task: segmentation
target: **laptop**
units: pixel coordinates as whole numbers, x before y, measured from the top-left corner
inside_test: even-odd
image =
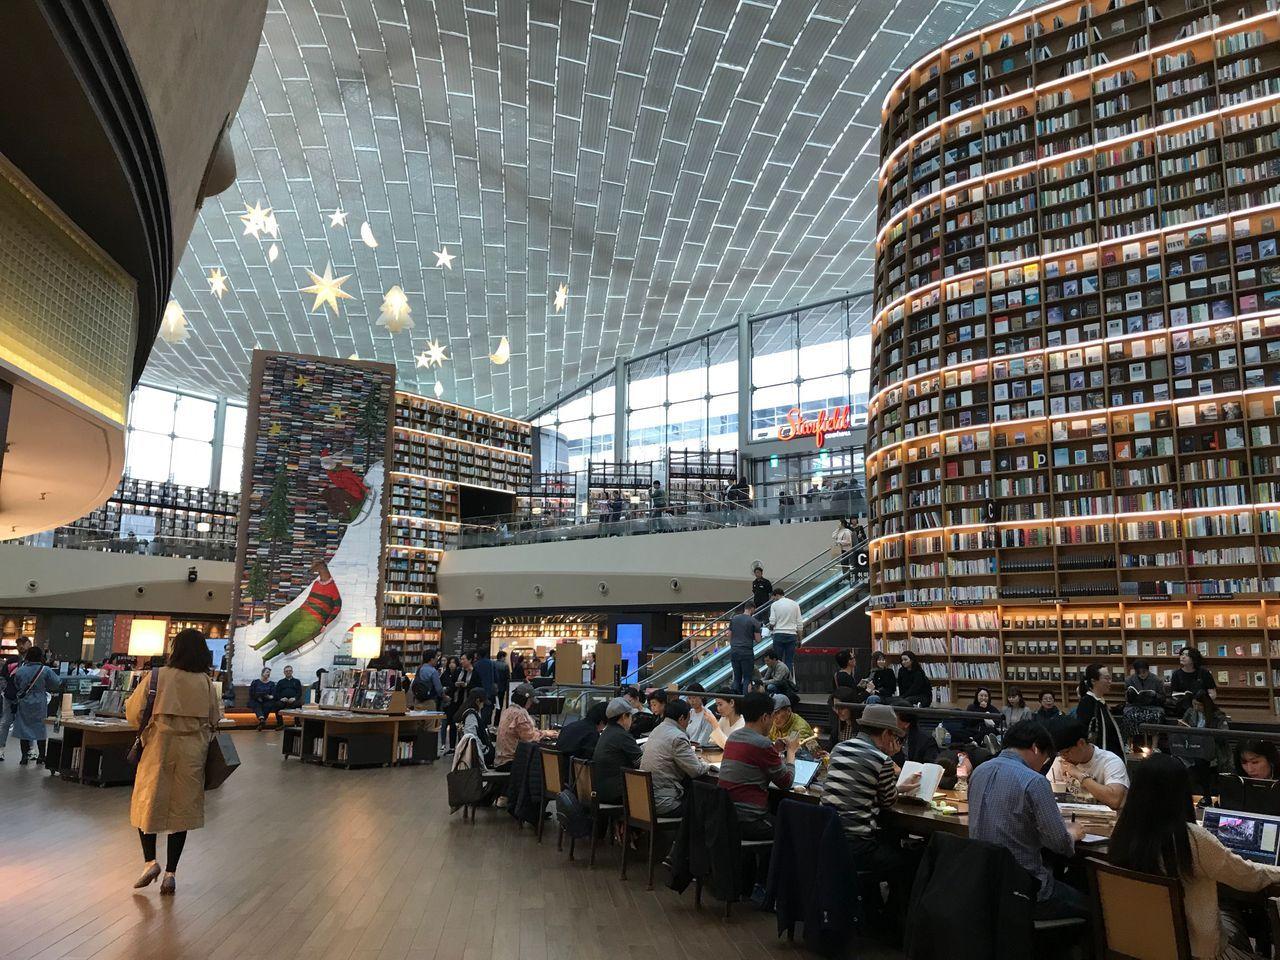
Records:
[[[1228,849],[1245,859],[1254,862],[1274,866],[1280,863],[1280,817],[1211,808],[1204,811],[1203,827],[1212,834]]]
[[[803,788],[809,785],[819,770],[820,763],[816,761],[797,759],[794,763],[794,769],[793,788]]]

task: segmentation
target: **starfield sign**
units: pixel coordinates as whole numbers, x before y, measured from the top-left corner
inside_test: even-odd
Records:
[[[823,447],[826,437],[831,434],[846,433],[851,430],[851,408],[848,404],[830,409],[823,409],[814,417],[805,417],[798,408],[792,408],[787,415],[787,422],[778,429],[778,440],[789,441],[802,437],[813,436],[817,448]]]

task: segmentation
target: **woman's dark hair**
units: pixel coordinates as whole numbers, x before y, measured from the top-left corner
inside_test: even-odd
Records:
[[[27,650],[24,656],[24,662],[31,663],[45,663],[45,657],[43,649],[33,643]]]
[[[1271,768],[1273,780],[1280,771],[1280,755],[1274,742],[1258,740],[1250,740],[1243,743],[1239,749],[1239,755],[1247,752],[1261,757],[1268,762]],[[1241,766],[1240,775],[1245,775]]]
[[[1006,696],[1006,702],[1013,704],[1016,701],[1015,705],[1022,708],[1026,708],[1026,702],[1024,696],[1019,687],[1010,687]]]
[[[534,697],[532,693],[526,690],[518,690],[511,695],[512,702],[521,707],[527,707],[529,703]],[[475,688],[480,691],[482,698],[484,695],[483,688]]]
[[[196,629],[186,629],[181,631],[174,637],[167,663],[169,667],[195,673],[207,672],[212,664],[212,656],[203,633]]]
[[[474,709],[478,711],[482,708],[486,699],[486,695],[482,687],[477,687],[468,691],[464,701],[464,710]],[[518,697],[527,697],[526,693],[522,692],[512,696],[513,702],[519,702],[522,707],[526,704],[515,699]]]
[[[871,656],[872,665],[879,661],[883,661],[887,662],[887,654],[882,650],[874,650]]]
[[[905,657],[910,661],[910,665],[909,669],[914,670],[920,669],[919,661],[915,653],[909,650],[902,650],[899,657]]]
[[[1185,646],[1179,652],[1179,657],[1185,652],[1191,661],[1193,669],[1197,670],[1201,669],[1203,662],[1203,656],[1199,650],[1195,647],[1189,646]]]
[[[980,687],[975,691],[972,703],[973,706],[978,707],[979,705],[979,695],[984,692],[987,694],[988,706],[990,706],[992,702],[992,697],[990,689],[985,687]]]
[[[1192,700],[1193,703],[1199,704],[1206,717],[1206,721],[1213,721],[1222,715],[1208,689],[1203,688],[1193,693]]]
[[[851,659],[850,655],[848,651],[840,651],[835,656],[836,665],[841,669],[848,667]]]
[[[1157,753],[1132,766],[1130,787],[1110,840],[1108,858],[1112,864],[1126,869],[1174,878],[1189,876],[1194,868],[1187,826],[1195,820],[1189,772],[1181,760],[1166,754]]]
[[[1105,665],[1098,663],[1092,663],[1087,666],[1081,679],[1079,686],[1079,693],[1082,697],[1087,693],[1092,690],[1092,684],[1098,680]]]

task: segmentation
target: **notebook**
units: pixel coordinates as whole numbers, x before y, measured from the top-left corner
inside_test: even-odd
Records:
[[[1204,813],[1203,827],[1215,836],[1224,846],[1244,859],[1268,865],[1277,865],[1280,854],[1280,817],[1209,808]]]

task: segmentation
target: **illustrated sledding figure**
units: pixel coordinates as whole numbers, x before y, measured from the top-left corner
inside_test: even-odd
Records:
[[[326,472],[329,485],[325,489],[322,496],[331,515],[345,523],[351,523],[358,517],[369,493],[369,489],[363,478],[342,463],[337,456],[326,449],[321,453],[321,463]]]
[[[310,589],[307,597],[299,607],[283,619],[260,642],[251,645],[256,650],[267,648],[263,655],[264,662],[293,651],[318,637],[323,630],[338,617],[341,607],[341,599],[337,586],[324,562],[317,559],[312,565],[311,571],[317,578]]]

